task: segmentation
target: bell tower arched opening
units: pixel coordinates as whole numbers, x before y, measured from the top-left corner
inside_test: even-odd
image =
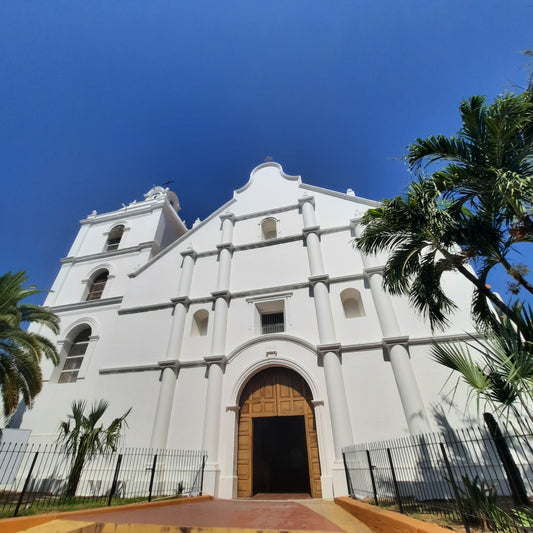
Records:
[[[241,394],[239,416],[237,469],[238,481],[238,497],[249,497],[259,493],[310,493],[313,498],[321,498],[320,468],[315,418],[312,402],[312,394],[305,380],[296,372],[284,367],[270,367],[254,375],[245,386]]]

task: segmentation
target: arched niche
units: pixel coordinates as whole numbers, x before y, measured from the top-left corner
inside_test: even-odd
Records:
[[[342,291],[340,295],[341,300],[344,312],[346,318],[354,318],[366,316],[360,293],[357,289],[353,288],[347,288]]]
[[[194,313],[191,328],[191,336],[206,336],[208,327],[209,316],[209,312],[205,309],[200,309]]]
[[[261,222],[261,232],[263,240],[268,240],[276,238],[278,235],[277,219],[273,218],[267,218]]]

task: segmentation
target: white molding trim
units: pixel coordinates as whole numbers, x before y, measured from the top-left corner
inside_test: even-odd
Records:
[[[245,350],[257,344],[268,342],[283,341],[291,342],[304,348],[314,355],[316,357],[316,346],[305,340],[295,336],[289,335],[285,333],[277,333],[273,334],[259,335],[252,338],[230,351],[227,357],[228,364]],[[278,361],[278,358],[274,359]]]
[[[259,298],[263,297],[267,300],[276,298],[277,293],[283,293],[300,289],[307,289],[310,285],[309,280],[303,282],[287,285],[256,289],[231,293],[232,300],[251,297],[255,299],[255,294]],[[176,297],[172,297],[170,302],[163,302],[155,304],[125,308],[119,310],[118,315],[125,314],[153,311],[175,306]],[[355,281],[364,279],[363,273],[358,273],[350,275],[329,278],[329,284],[343,283],[351,281]],[[213,295],[207,295],[200,297],[191,297],[188,304],[205,304],[213,301]]]
[[[107,237],[112,230],[116,227],[121,225],[124,226],[123,232],[129,231],[131,230],[131,226],[128,220],[126,219],[120,219],[116,221],[113,221],[113,223],[108,225],[109,229],[103,232],[103,236]]]
[[[114,297],[88,301],[60,305],[49,307],[53,312],[58,313],[69,311],[89,309],[100,307],[106,307],[115,305],[119,305],[123,301],[123,296],[117,296],[119,297]]]
[[[88,283],[91,279],[98,271],[103,270],[108,270],[108,279],[116,279],[116,269],[114,264],[105,262],[107,263],[101,263],[91,268],[86,276],[86,279],[82,280],[82,283]]]
[[[149,248],[153,248],[156,244],[153,240],[148,242],[142,243],[136,246],[120,249],[112,251],[101,252],[84,256],[80,256],[78,257],[72,256],[60,259],[62,264],[73,264],[90,261],[97,259],[102,259],[119,255],[126,255],[132,253],[137,253],[145,249]]]

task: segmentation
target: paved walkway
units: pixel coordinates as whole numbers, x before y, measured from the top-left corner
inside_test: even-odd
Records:
[[[372,533],[369,529],[333,502],[324,500],[281,501],[227,500],[213,500],[205,502],[172,504],[151,509],[127,510],[121,511],[118,507],[116,511],[103,514],[84,514],[79,520],[121,524],[148,524],[168,526],[197,527],[240,528],[257,529],[319,531],[335,533]]]
[[[310,500],[300,503],[327,519],[331,521],[343,531],[347,533],[373,533],[369,528],[338,505],[330,500]]]

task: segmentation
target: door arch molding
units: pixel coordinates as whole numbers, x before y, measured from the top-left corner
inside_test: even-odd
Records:
[[[231,395],[231,405],[238,406],[244,389],[247,384],[255,375],[268,368],[277,367],[287,368],[294,371],[302,377],[311,391],[313,401],[321,401],[318,385],[313,377],[305,367],[290,359],[280,357],[276,357],[274,361],[258,361],[246,368],[235,382]]]
[[[284,341],[298,346],[309,352],[312,356],[316,358],[317,354],[316,346],[299,337],[285,333],[277,333],[273,334],[267,334],[252,338],[233,349],[227,357],[227,362],[229,363],[234,359],[253,346],[260,344],[266,344],[269,342],[275,342]]]

